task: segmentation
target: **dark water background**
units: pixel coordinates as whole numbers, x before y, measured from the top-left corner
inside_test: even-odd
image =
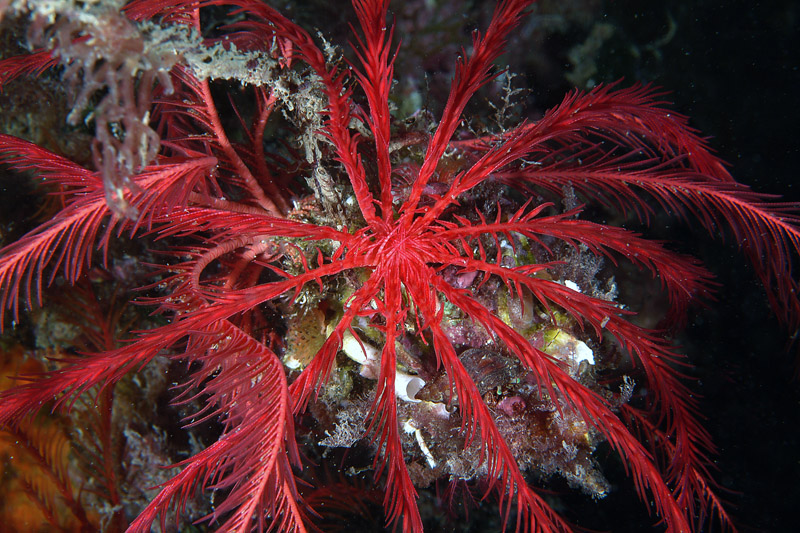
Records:
[[[654,35],[664,35],[670,16],[677,26],[673,40],[660,47],[659,52],[632,59],[621,44],[619,55],[608,54],[609,77],[652,81],[672,91],[670,97],[678,111],[691,117],[692,124],[711,138],[711,144],[729,164],[734,178],[760,192],[775,193],[795,201],[800,200],[800,110],[800,4],[790,1],[682,1],[648,2],[629,0],[608,2],[605,8],[608,19],[624,32],[619,42],[649,43]],[[741,531],[795,532],[800,495],[800,384],[793,376],[798,353],[796,345],[787,353],[784,343],[791,333],[778,326],[752,273],[734,247],[712,242],[703,235],[678,228],[678,239],[694,238],[697,244],[691,248],[717,274],[723,286],[711,311],[697,311],[681,343],[699,367],[699,386],[709,427],[719,448],[717,479],[727,488],[741,493],[728,495]],[[648,522],[633,521],[624,510],[612,531],[646,531]]]

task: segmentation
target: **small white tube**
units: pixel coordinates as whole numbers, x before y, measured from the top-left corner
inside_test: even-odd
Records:
[[[426,382],[417,376],[410,375],[400,371],[397,371],[395,377],[395,391],[397,396],[404,401],[414,403],[420,402],[422,400],[416,399],[416,395],[424,386]]]
[[[360,375],[369,379],[377,379],[380,371],[380,356],[378,350],[369,344],[361,342],[351,333],[348,331],[343,334],[342,350],[350,359],[362,365]],[[395,377],[395,393],[401,399],[407,402],[416,403],[420,401],[414,397],[424,386],[426,382],[420,377],[397,371]]]
[[[437,463],[433,455],[425,442],[421,431],[414,426],[411,420],[407,420],[403,426],[404,431],[409,434],[413,433],[418,444],[430,468],[436,468]]]

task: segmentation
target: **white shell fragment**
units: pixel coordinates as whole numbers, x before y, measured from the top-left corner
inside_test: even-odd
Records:
[[[403,430],[407,433],[413,433],[418,444],[427,462],[431,469],[436,468],[437,463],[433,455],[425,442],[421,431],[413,425],[412,420],[408,419],[403,426]]]
[[[360,375],[369,379],[377,379],[380,371],[380,355],[378,349],[366,343],[361,342],[348,331],[343,336],[342,351],[352,360],[362,365]],[[396,371],[395,378],[395,392],[397,397],[407,402],[416,403],[420,401],[415,395],[425,386],[426,382],[418,376],[408,374],[401,371]]]

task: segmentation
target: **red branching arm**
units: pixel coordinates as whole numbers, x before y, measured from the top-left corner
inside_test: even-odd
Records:
[[[252,127],[248,134],[253,152],[253,162],[259,178],[259,183],[263,183],[268,194],[285,213],[289,211],[289,205],[281,191],[281,185],[268,166],[267,154],[264,149],[264,133],[270,117],[278,100],[273,91],[263,87],[256,87],[256,96],[257,114]]]
[[[352,295],[346,303],[344,315],[336,325],[310,363],[290,386],[290,390],[296,413],[304,411],[312,394],[327,382],[334,364],[336,355],[341,348],[345,332],[351,329],[353,321],[376,295],[379,289],[380,281],[377,277],[372,277]]]
[[[48,181],[65,187],[82,189],[102,186],[102,181],[96,174],[65,158],[33,143],[10,135],[0,134],[0,162],[7,164],[20,171],[34,171]]]
[[[694,402],[682,403],[692,395],[680,381],[672,365],[687,365],[683,357],[672,351],[671,347],[662,340],[653,332],[633,325],[622,317],[632,312],[620,309],[613,303],[586,295],[558,283],[532,276],[542,265],[511,267],[505,267],[486,261],[470,259],[463,259],[450,264],[460,265],[469,271],[478,271],[498,277],[505,283],[512,295],[522,298],[521,288],[529,290],[538,301],[546,308],[556,305],[571,315],[581,324],[585,321],[591,325],[597,338],[601,338],[604,329],[615,336],[623,347],[640,361],[658,397],[679,420],[685,414],[686,420],[692,419],[696,413]],[[698,424],[697,431],[705,435],[705,430]],[[705,442],[710,446],[710,439],[704,438]]]
[[[621,228],[573,219],[581,211],[575,210],[554,216],[539,216],[542,210],[550,204],[543,204],[531,210],[527,204],[503,221],[499,212],[495,222],[487,222],[479,212],[480,223],[473,223],[462,217],[456,217],[459,223],[438,222],[449,229],[437,233],[437,237],[461,243],[466,250],[470,250],[469,243],[463,239],[478,239],[484,235],[505,235],[512,243],[511,233],[517,233],[532,239],[547,249],[540,236],[553,236],[577,248],[578,244],[583,244],[593,253],[615,260],[614,252],[623,256],[638,266],[646,268],[661,281],[670,298],[670,318],[678,322],[683,320],[686,306],[699,296],[709,293],[713,284],[712,276],[696,259],[669,251],[659,242],[641,238],[639,234]]]
[[[668,185],[672,178],[680,176],[731,184],[732,179],[720,161],[710,153],[708,146],[686,124],[686,119],[659,106],[656,95],[649,86],[635,86],[631,89],[613,90],[614,85],[597,88],[587,94],[575,91],[537,122],[523,124],[493,139],[455,143],[480,155],[479,160],[467,171],[458,177],[454,186],[440,202],[446,206],[458,196],[491,176],[502,179],[514,186],[538,186],[561,194],[563,185],[573,186],[581,192],[607,203],[606,194],[613,194],[614,204],[621,209],[633,207],[646,216],[650,208],[629,187],[640,186],[639,180],[654,179]],[[503,171],[498,171],[516,160],[521,162]]]
[[[2,93],[3,87],[9,82],[20,76],[33,76],[37,77],[50,68],[58,64],[58,58],[52,56],[49,51],[42,50],[38,50],[31,53],[7,58],[0,61],[0,93]]]
[[[705,464],[690,464],[678,472],[674,472],[673,481],[675,498],[679,505],[687,510],[687,516],[694,517],[698,526],[696,530],[701,530],[707,519],[716,520],[722,527],[722,531],[729,531],[733,533],[737,531],[733,519],[725,508],[724,502],[714,491],[720,488],[711,477]],[[651,419],[650,413],[645,412],[628,405],[622,405],[621,409],[624,418],[628,420],[630,425],[637,428],[645,434],[643,439],[653,444],[654,452],[659,454],[669,463],[676,454],[680,453],[676,444],[670,436],[656,426]]]
[[[566,220],[571,213],[562,215],[542,218],[532,225],[532,233],[556,237],[576,247],[579,242],[596,254],[615,259],[611,252],[615,252],[641,267],[646,268],[658,279],[668,294],[670,303],[670,316],[676,320],[681,320],[688,305],[699,297],[711,293],[713,283],[713,275],[695,258],[673,252],[665,248],[660,242],[642,238],[639,234],[621,228],[580,220]]]
[[[53,267],[53,275],[62,264],[68,279],[72,284],[80,275],[84,266],[90,264],[94,241],[108,212],[103,195],[102,181],[96,174],[33,144],[7,135],[0,135],[0,161],[20,171],[36,170],[45,181],[65,188],[79,195],[53,218],[25,235],[20,239],[0,250],[0,288],[0,329],[2,329],[5,310],[11,308],[14,319],[18,318],[19,293],[24,292],[27,301],[31,304],[33,287],[36,286],[36,300],[41,304],[43,270],[48,266]],[[108,227],[102,240],[104,249],[112,230]]]
[[[98,242],[98,235],[110,213],[105,202],[102,181],[98,175],[35,145],[10,136],[0,135],[0,160],[19,170],[36,170],[46,183],[52,183],[67,189],[68,205],[53,218],[0,251],[3,260],[0,265],[0,328],[7,308],[17,319],[19,297],[22,292],[29,303],[33,301],[33,288],[36,287],[36,301],[41,302],[43,269],[51,268],[50,282],[61,267],[69,283],[74,283],[91,262],[95,244],[105,251],[115,230],[129,225],[134,231],[143,225],[149,227],[155,213],[186,204],[188,192],[217,161],[213,158],[200,158],[180,163],[149,167],[135,179],[139,192],[133,194],[130,203],[144,214],[133,224],[112,215]]]
[[[306,31],[285,17],[275,9],[258,0],[180,0],[171,4],[167,11],[145,0],[140,0],[127,7],[129,16],[139,19],[151,18],[165,15],[181,23],[198,24],[198,8],[209,6],[224,6],[236,8],[249,19],[230,26],[242,32],[250,31],[259,37],[252,42],[263,43],[266,53],[271,43],[278,43],[281,51],[288,48],[297,53],[297,58],[305,61],[321,79],[328,101],[328,121],[323,135],[333,144],[335,156],[342,164],[352,184],[357,202],[367,223],[374,224],[378,222],[372,195],[367,186],[365,173],[358,149],[357,137],[348,129],[352,118],[350,90],[344,87],[346,73],[328,67],[324,56]],[[206,128],[219,138],[223,151],[259,204],[272,214],[280,214],[273,202],[280,204],[280,200],[264,195],[257,181],[232,147],[220,125],[212,100],[201,82],[194,82],[200,85],[201,100],[207,108],[198,118],[204,120]],[[288,65],[296,58],[292,56],[283,58]],[[186,111],[196,113],[196,109]]]
[[[387,473],[384,507],[388,512],[387,521],[396,524],[403,518],[403,532],[414,533],[421,533],[423,529],[422,522],[416,502],[417,495],[404,460],[397,415],[395,380],[397,366],[395,342],[405,322],[405,313],[402,304],[400,281],[395,272],[384,277],[384,299],[382,313],[386,317],[385,334],[385,343],[381,354],[379,375],[375,398],[370,413],[371,422],[367,432],[372,434],[372,440],[382,452],[375,459],[375,479],[379,478],[385,468]]]
[[[508,519],[513,498],[517,503],[517,531],[536,532],[571,531],[570,527],[528,486],[511,451],[497,427],[473,380],[459,359],[452,344],[441,327],[439,316],[437,290],[449,297],[454,290],[430,270],[428,275],[421,278],[432,282],[432,287],[424,283],[411,284],[408,288],[414,302],[426,320],[424,326],[430,330],[438,362],[443,366],[457,395],[462,419],[462,425],[468,446],[476,436],[480,438],[483,460],[487,462],[489,489],[498,488],[501,507],[505,504],[504,517]],[[486,314],[490,314],[489,310],[483,309]]]
[[[41,375],[27,383],[3,392],[0,396],[0,426],[17,424],[27,415],[40,409],[45,403],[55,401],[54,409],[68,409],[78,397],[96,386],[105,387],[116,382],[129,372],[138,370],[154,358],[162,350],[172,347],[191,332],[206,328],[216,320],[212,313],[200,312],[187,315],[169,325],[140,333],[139,338],[134,342],[114,350],[65,360],[66,365],[62,368]]]
[[[613,335],[644,369],[648,384],[654,392],[653,414],[659,418],[664,417],[665,438],[674,439],[674,453],[670,454],[670,461],[667,471],[667,479],[675,484],[679,493],[684,495],[683,506],[690,500],[710,501],[703,493],[708,489],[698,482],[701,473],[706,474],[707,452],[714,450],[710,436],[700,422],[697,406],[691,393],[681,380],[681,375],[674,369],[675,365],[688,365],[685,361],[653,333],[633,325],[621,316],[621,311],[611,303],[593,298],[551,281],[530,277],[520,268],[509,269],[485,263],[479,270],[501,277],[510,289],[519,296],[520,287],[526,287],[546,307],[555,304],[569,313],[579,321],[585,320],[592,325],[598,338],[604,329]]]
[[[684,218],[696,217],[711,234],[716,236],[721,228],[728,228],[745,251],[768,290],[771,304],[780,318],[793,329],[800,325],[800,300],[797,296],[797,283],[792,277],[792,258],[800,254],[800,204],[777,203],[772,196],[756,193],[732,180],[722,164],[686,124],[686,119],[661,107],[651,87],[636,86],[625,91],[603,86],[586,94],[575,92],[539,121],[508,133],[500,147],[516,146],[518,139],[530,139],[525,162],[493,173],[493,177],[520,188],[545,189],[561,195],[563,187],[572,187],[579,194],[622,210],[634,210],[646,219],[650,209],[641,192],[654,197],[666,212]],[[496,146],[472,168],[480,168],[491,154],[497,151]],[[470,180],[463,178],[460,183],[467,185]]]
[[[244,234],[306,239],[307,240],[322,240],[329,239],[345,245],[355,240],[353,235],[327,226],[322,226],[266,215],[263,211],[245,212],[237,212],[222,208],[192,206],[175,213],[154,218],[154,225],[160,225],[158,232],[160,238],[176,235],[189,235],[201,231],[213,231],[218,240]]]
[[[646,499],[646,490],[649,489],[653,497],[657,513],[666,523],[670,532],[690,533],[691,529],[682,509],[678,506],[647,450],[639,443],[600,397],[574,380],[559,367],[558,363],[542,352],[532,347],[525,338],[490,312],[465,291],[454,289],[438,277],[434,284],[447,298],[487,331],[492,333],[529,368],[537,374],[540,382],[559,391],[567,401],[567,405],[577,410],[585,420],[595,426],[621,455],[628,461],[640,499]]]
[[[178,465],[184,467],[181,472],[163,486],[162,490],[130,527],[128,531],[150,531],[150,524],[160,515],[163,529],[168,508],[175,504],[180,510],[198,486],[232,490],[209,518],[227,517],[218,531],[251,532],[254,522],[262,530],[305,532],[305,514],[290,465],[299,466],[299,454],[296,448],[288,386],[281,362],[273,352],[227,321],[222,321],[195,334],[187,354],[203,367],[193,375],[191,383],[197,386],[202,385],[208,404],[224,409],[226,429],[219,441]]]
[[[321,79],[328,101],[328,119],[324,134],[333,145],[336,158],[343,165],[352,185],[355,197],[363,216],[369,225],[373,226],[380,223],[375,211],[374,199],[367,185],[365,172],[358,149],[357,137],[349,129],[352,117],[350,89],[344,89],[345,72],[337,73],[335,68],[329,68],[322,53],[305,30],[289,20],[273,8],[263,3],[252,0],[209,0],[207,5],[232,5],[240,7],[243,12],[263,20],[243,22],[237,25],[242,28],[251,28],[268,39],[277,38],[290,42],[296,49],[299,58],[306,62]]]
[[[528,128],[524,125],[508,133],[502,141],[493,146],[487,151],[468,169],[456,175],[450,187],[423,216],[418,218],[415,223],[421,226],[430,223],[438,217],[450,206],[456,203],[458,197],[484,181],[504,167],[528,155],[539,140],[539,130]]]
[[[492,142],[476,143],[483,155],[470,168],[456,177],[451,187],[424,216],[427,222],[438,216],[462,194],[491,177],[500,178],[515,186],[540,186],[561,194],[561,187],[568,185],[601,199],[609,190],[620,205],[629,202],[646,213],[648,208],[641,198],[629,190],[613,186],[613,176],[618,174],[637,184],[636,180],[650,177],[665,183],[669,180],[671,166],[683,165],[683,175],[729,184],[733,181],[722,165],[710,152],[704,141],[698,138],[679,115],[673,115],[658,106],[649,87],[636,86],[632,89],[612,91],[613,86],[599,88],[585,95],[579,92],[572,93],[558,107],[551,110],[538,122],[522,125],[505,133]],[[605,184],[603,179],[596,179],[589,184],[585,174],[595,170],[603,170],[612,184]],[[556,184],[547,179],[552,166],[561,169],[562,180]],[[513,171],[500,171],[518,160]],[[610,140],[611,149],[605,146],[600,139]]]
[[[220,119],[218,111],[212,97],[208,80],[197,80],[187,72],[180,72],[179,76],[183,83],[183,87],[193,92],[193,102],[191,106],[191,116],[204,128],[214,141],[213,144],[221,158],[231,166],[236,176],[252,196],[254,201],[268,213],[275,216],[285,214],[282,208],[277,205],[279,196],[276,190],[271,191],[273,196],[268,196],[240,155],[229,139]]]
[[[689,176],[681,172],[668,173],[639,171],[622,172],[609,168],[587,168],[576,171],[562,170],[545,167],[534,170],[529,167],[523,170],[499,174],[504,180],[520,178],[532,185],[546,184],[550,187],[572,186],[578,192],[592,198],[612,196],[623,208],[647,210],[644,200],[635,193],[633,189],[640,189],[654,196],[669,213],[684,218],[697,217],[711,235],[717,236],[721,228],[727,228],[733,233],[736,243],[743,248],[767,289],[771,304],[777,315],[791,328],[800,324],[800,302],[797,297],[797,284],[791,275],[792,258],[800,254],[800,208],[797,204],[770,202],[771,196],[756,193],[739,184],[710,180],[700,176]]]
[[[130,225],[132,233],[142,228],[149,231],[156,221],[176,211],[181,211],[188,206],[194,190],[202,185],[207,176],[217,164],[217,158],[196,154],[191,158],[178,158],[173,162],[169,160],[161,160],[159,164],[148,167],[135,177],[135,183],[141,191],[133,194],[129,203],[142,214]]]
[[[456,129],[460,123],[463,110],[469,100],[475,92],[492,78],[491,69],[493,63],[505,49],[506,36],[517,26],[522,17],[524,11],[534,0],[503,0],[496,8],[489,26],[484,36],[476,32],[473,36],[473,52],[468,59],[459,59],[456,64],[456,71],[443,115],[425,154],[422,166],[402,210],[406,218],[413,217],[423,192]]]
[[[390,48],[393,29],[386,29],[386,17],[389,1],[385,0],[354,0],[353,2],[364,36],[363,40],[358,39],[361,51],[357,53],[364,71],[356,71],[357,78],[368,100],[370,115],[367,120],[374,137],[376,151],[380,189],[381,213],[384,221],[390,220],[392,213],[391,166],[389,157],[390,125],[391,118],[388,104],[393,72],[393,57],[390,59]]]
[[[206,294],[213,301],[202,305],[193,292],[190,296],[195,303],[193,308],[174,318],[170,324],[140,333],[135,341],[118,349],[74,360],[66,367],[46,374],[33,382],[9,390],[0,395],[0,425],[19,422],[27,414],[38,409],[46,402],[56,400],[56,407],[66,408],[80,395],[97,385],[108,385],[121,379],[124,375],[145,365],[162,350],[175,346],[182,338],[291,291],[297,294],[305,284],[314,281],[321,282],[322,277],[335,274],[354,266],[351,262],[343,260],[326,264],[283,280],[236,291],[227,291],[223,294]]]
[[[576,90],[566,96],[562,103],[547,112],[542,119],[534,123],[524,124],[495,138],[455,142],[458,147],[475,148],[483,151],[499,140],[518,135],[518,130],[538,130],[539,143],[554,140],[579,140],[586,143],[586,135],[599,135],[595,142],[601,138],[613,141],[616,145],[642,150],[639,155],[651,156],[661,161],[682,159],[691,170],[717,181],[733,181],[725,166],[712,152],[706,140],[698,136],[696,131],[688,125],[688,119],[663,106],[666,102],[658,99],[664,94],[649,84],[636,84],[628,88],[617,88],[618,83],[598,86],[587,93]],[[553,152],[551,147],[541,153],[545,155]],[[566,142],[562,145],[567,147],[572,143]],[[571,138],[564,134],[575,134]]]

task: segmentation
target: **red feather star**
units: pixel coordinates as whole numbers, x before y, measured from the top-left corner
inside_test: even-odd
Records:
[[[730,232],[754,265],[777,315],[792,329],[800,326],[800,313],[791,261],[800,249],[798,205],[777,202],[736,183],[685,119],[666,108],[654,88],[607,86],[573,92],[541,118],[504,130],[469,136],[462,129],[467,103],[497,75],[495,63],[532,0],[499,1],[489,25],[459,57],[445,109],[432,131],[400,131],[391,102],[394,71],[393,27],[387,23],[388,0],[352,0],[358,23],[353,64],[346,68],[325,55],[307,31],[257,0],[137,1],[124,8],[127,21],[200,35],[200,9],[215,8],[236,20],[200,42],[204,49],[251,58],[247,69],[270,64],[262,83],[250,82],[247,111],[220,96],[220,88],[187,59],[171,59],[168,71],[148,78],[154,94],[136,97],[161,141],[156,159],[143,160],[128,179],[106,159],[123,153],[124,145],[96,144],[97,170],[87,169],[28,141],[0,134],[0,162],[19,171],[30,171],[59,193],[65,202],[56,215],[0,251],[0,320],[20,318],[19,302],[40,303],[56,277],[74,285],[117,238],[148,238],[173,251],[157,272],[159,297],[146,301],[167,317],[163,326],[138,332],[118,349],[74,357],[59,368],[0,394],[0,425],[13,428],[46,404],[66,411],[80,395],[116,382],[162,353],[192,365],[177,401],[202,398],[206,406],[192,421],[219,420],[219,440],[179,464],[180,469],[127,529],[143,533],[175,507],[180,510],[199,487],[225,495],[207,518],[219,531],[312,531],[318,517],[298,480],[305,463],[309,419],[316,419],[330,446],[348,446],[343,432],[355,430],[371,452],[375,483],[383,487],[386,521],[410,533],[423,531],[417,491],[439,478],[481,481],[482,490],[497,497],[504,521],[522,531],[571,531],[573,527],[552,508],[534,484],[555,474],[596,499],[610,490],[592,453],[600,443],[619,454],[639,494],[670,532],[702,531],[710,519],[734,529],[709,472],[713,447],[685,378],[689,364],[662,332],[634,325],[632,314],[589,275],[573,280],[580,260],[630,263],[652,274],[669,298],[668,324],[680,324],[688,306],[713,290],[712,276],[694,259],[625,229],[584,220],[577,201],[562,212],[552,203],[569,197],[648,220],[657,208],[682,219],[697,219],[709,233]],[[24,61],[7,59],[0,83],[74,61],[56,47]],[[322,106],[318,128],[287,120],[301,92]],[[290,140],[271,138],[276,127]],[[647,391],[635,402],[632,389]]]

